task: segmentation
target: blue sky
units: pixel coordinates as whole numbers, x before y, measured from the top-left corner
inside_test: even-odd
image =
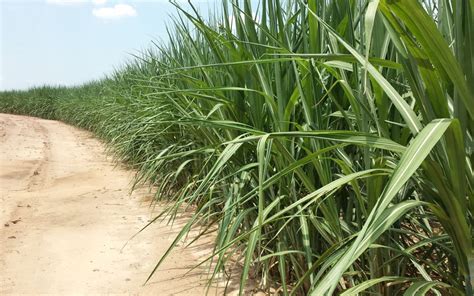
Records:
[[[144,1],[80,0],[0,0],[0,37],[1,41],[0,56],[0,90],[21,89],[45,84],[56,85],[74,85],[100,78],[122,64],[130,57],[130,53],[135,53],[150,46],[152,40],[160,40],[166,42],[166,25],[171,23],[170,15],[176,14],[176,9],[166,0]],[[201,0],[195,3],[203,13],[216,6],[216,0]],[[187,1],[180,1],[185,7]]]

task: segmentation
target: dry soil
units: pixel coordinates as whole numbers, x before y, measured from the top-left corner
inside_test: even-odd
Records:
[[[127,241],[161,209],[150,207],[151,194],[143,189],[133,193],[129,193],[133,172],[115,165],[104,151],[104,145],[89,133],[59,122],[23,116],[0,114],[0,295],[40,294],[73,295],[204,295],[205,270],[198,269],[186,274],[190,266],[194,265],[210,251],[209,241],[198,242],[193,248],[181,247],[173,252],[147,285],[143,285],[154,265],[173,240],[183,221],[172,227],[165,222],[155,223],[124,246]],[[212,287],[210,294],[221,294],[221,290]]]

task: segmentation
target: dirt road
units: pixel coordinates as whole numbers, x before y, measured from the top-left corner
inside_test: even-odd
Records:
[[[130,195],[128,190],[134,173],[115,166],[105,154],[103,145],[88,133],[59,122],[28,117],[0,114],[0,295],[39,294],[72,295],[110,294],[141,295],[204,295],[203,270],[198,270],[186,275],[187,268],[197,263],[199,256],[204,256],[209,249],[208,244],[198,242],[197,247],[175,250],[147,285],[143,286],[144,281],[177,232],[177,227],[171,228],[164,223],[156,223],[132,240],[122,249],[127,240],[146,224],[152,216],[149,206],[150,195],[143,190]],[[218,289],[212,289],[210,295],[215,294]]]

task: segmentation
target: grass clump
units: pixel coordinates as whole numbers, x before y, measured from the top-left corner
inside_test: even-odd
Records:
[[[168,44],[157,44],[106,79],[73,88],[44,87],[22,92],[5,92],[0,95],[0,111],[58,119],[91,130],[109,142],[120,159],[138,168],[137,182],[150,182],[158,185],[157,199],[170,201],[165,214],[173,216],[182,205],[194,205],[195,212],[176,240],[184,237],[193,225],[217,226],[211,280],[241,253],[241,292],[250,276],[256,278],[263,289],[275,288],[283,295],[351,295],[359,293],[392,295],[432,293],[446,295],[472,294],[474,273],[472,140],[474,110],[473,5],[471,1],[387,1],[280,1],[261,0],[255,8],[252,1],[223,1],[221,13],[205,21],[190,3],[186,8],[176,5],[180,13],[171,29]]]

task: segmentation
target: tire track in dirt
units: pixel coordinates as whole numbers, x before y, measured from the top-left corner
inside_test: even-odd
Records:
[[[147,285],[142,285],[159,258],[164,253],[184,222],[181,218],[173,228],[163,223],[155,223],[124,246],[128,239],[138,232],[160,209],[159,205],[152,214],[150,205],[151,195],[144,187],[129,195],[130,184],[134,173],[115,165],[104,153],[104,146],[87,132],[78,130],[59,122],[28,117],[0,114],[0,295],[42,294],[59,295],[204,295],[205,270],[199,268],[187,274],[188,268],[195,265],[212,251],[212,245],[208,237],[191,248],[180,248],[173,252]],[[209,294],[220,294],[222,289],[212,287]]]
[[[42,186],[46,186],[45,181],[46,183],[48,171],[47,167],[49,162],[50,156],[51,150],[50,152],[49,141],[50,143],[48,131],[40,121],[36,124],[32,124],[34,132],[36,133],[40,142],[42,142],[41,157],[35,165],[31,172],[31,176],[28,183],[27,188],[28,191],[33,191],[38,189]]]

